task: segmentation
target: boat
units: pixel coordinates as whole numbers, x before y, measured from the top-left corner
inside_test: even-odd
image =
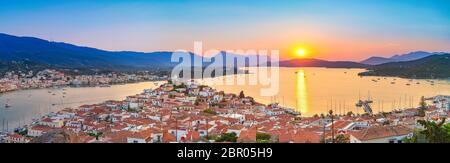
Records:
[[[408,83],[405,85],[410,86],[410,84]]]
[[[53,93],[52,96],[53,94],[53,96],[57,94]]]
[[[391,82],[391,84],[395,84],[395,82]]]
[[[111,86],[107,84],[103,84],[98,87],[111,87]]]
[[[415,83],[418,84],[420,84],[420,82]]]
[[[63,94],[68,94],[65,92],[63,92]]]
[[[5,108],[9,108],[12,107],[9,103],[9,99],[7,99],[5,106]]]
[[[49,94],[53,92],[49,91],[48,91]]]

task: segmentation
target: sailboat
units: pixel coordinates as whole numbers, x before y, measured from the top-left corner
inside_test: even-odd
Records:
[[[7,101],[5,105],[5,108],[9,108],[12,107],[9,103],[9,99],[7,99]]]

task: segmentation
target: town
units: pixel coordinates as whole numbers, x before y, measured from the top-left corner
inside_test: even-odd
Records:
[[[154,72],[142,71],[144,72],[126,73],[122,73],[114,72],[91,75],[68,75],[63,72],[57,70],[51,69],[47,69],[33,73],[33,71],[26,72],[11,71],[6,73],[0,80],[0,93],[10,92],[12,91],[28,89],[49,88],[56,87],[60,88],[70,86],[74,87],[93,86],[97,86],[106,87],[113,84],[119,84],[139,82],[145,81],[149,81],[162,80],[167,79],[167,75],[162,75]]]
[[[244,92],[233,94],[222,92],[205,85],[200,85],[193,81],[175,81],[169,80],[155,89],[146,89],[142,93],[128,97],[122,101],[107,101],[100,104],[80,106],[76,109],[72,108],[65,108],[60,111],[50,113],[28,125],[6,134],[2,138],[3,143],[210,143],[227,142],[250,143],[400,143],[425,141],[430,142],[448,142],[449,137],[447,132],[443,137],[425,135],[424,139],[420,131],[428,129],[426,124],[444,125],[450,126],[450,96],[437,96],[430,98],[423,98],[419,107],[374,114],[355,114],[351,112],[344,115],[337,115],[332,111],[310,117],[304,117],[293,109],[287,108],[275,103],[267,105],[259,103],[251,97],[245,96]],[[63,77],[57,73],[47,71],[43,74],[52,74],[52,79]],[[83,80],[83,78],[76,78],[71,81]],[[426,101],[432,101],[428,105]]]

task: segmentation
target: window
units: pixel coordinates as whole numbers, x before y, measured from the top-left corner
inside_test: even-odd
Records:
[[[133,140],[133,143],[138,143],[138,141],[137,140]]]

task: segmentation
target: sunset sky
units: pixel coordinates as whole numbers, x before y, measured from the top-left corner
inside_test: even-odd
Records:
[[[374,55],[387,56],[420,50],[431,51],[450,51],[450,0],[281,0],[229,0],[225,1],[207,0],[138,0],[132,1],[116,0],[3,0],[0,3],[0,33],[24,36],[32,36],[50,40],[65,42],[108,50],[121,50],[149,52],[153,51],[185,49],[192,50],[194,41],[203,41],[205,49],[218,49],[222,50],[235,49],[279,49],[285,59],[295,57],[294,53],[300,48],[306,50],[306,56],[331,60],[351,60],[358,61]]]

